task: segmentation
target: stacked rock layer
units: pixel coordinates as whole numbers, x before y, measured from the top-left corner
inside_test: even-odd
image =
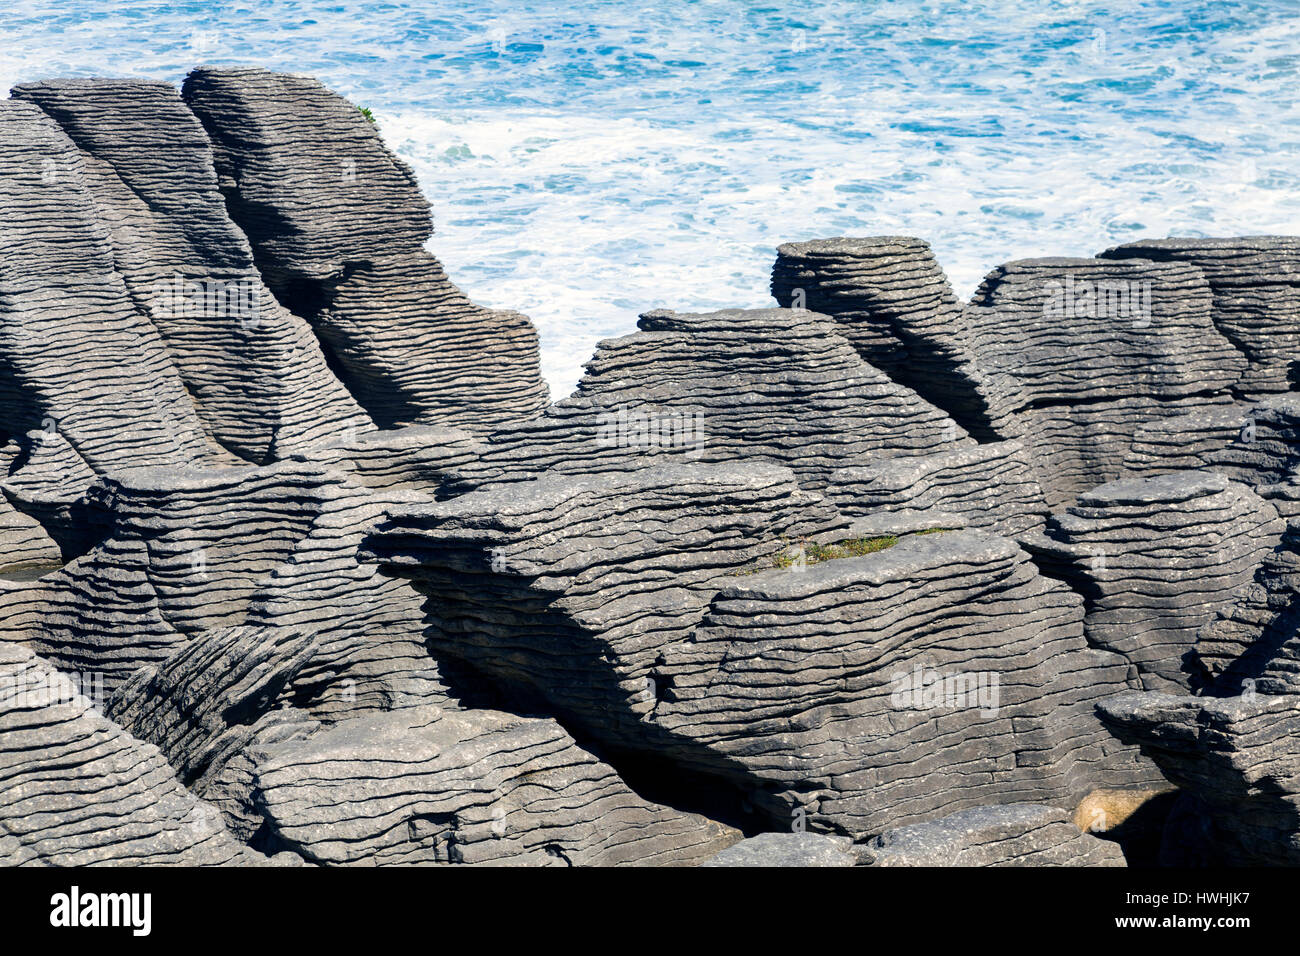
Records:
[[[1300,402],[1297,394],[1296,238],[1144,240],[1086,259],[1027,259],[994,268],[969,304],[959,302],[926,242],[903,236],[819,239],[780,246],[770,286],[781,308],[642,314],[635,333],[600,343],[573,395],[548,405],[535,331],[525,316],[471,304],[424,247],[433,232],[429,201],[362,111],[306,76],[200,68],[179,89],[147,80],[51,80],[20,85],[0,108],[0,763],[0,864],[1111,866],[1140,858],[1121,825],[1092,828],[1085,809],[1170,791],[1157,827],[1164,862],[1293,863],[1300,859],[1300,734],[1291,724],[1300,676]]]

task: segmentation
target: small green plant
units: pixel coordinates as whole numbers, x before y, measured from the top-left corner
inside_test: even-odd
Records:
[[[737,576],[747,575],[773,569],[789,569],[798,564],[809,565],[831,560],[863,556],[879,552],[891,547],[899,541],[899,536],[893,535],[852,538],[829,544],[822,544],[806,541],[786,541],[783,550],[753,565],[735,572]],[[920,531],[915,534],[929,534],[940,533],[948,529],[936,528]]]
[[[371,110],[367,107],[358,107],[359,110],[366,119],[371,125],[377,125],[376,120]]]

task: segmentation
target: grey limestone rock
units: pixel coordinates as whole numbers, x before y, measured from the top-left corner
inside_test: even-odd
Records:
[[[15,87],[13,97],[34,103],[57,122],[81,152],[86,186],[110,232],[116,267],[137,310],[157,329],[198,412],[217,443],[243,459],[260,464],[332,438],[346,429],[373,429],[372,423],[328,368],[317,340],[304,320],[282,308],[262,282],[247,239],[231,222],[217,181],[212,149],[205,131],[172,86],[161,82],[98,79],[49,81]]]
[[[1189,689],[1197,666],[1190,658],[1201,629],[1232,604],[1239,589],[1251,583],[1257,570],[1280,542],[1286,526],[1275,507],[1248,488],[1212,472],[1188,471],[1112,482],[1079,496],[1077,503],[1050,519],[1044,539],[1032,544],[1047,568],[1085,596],[1087,637],[1092,645],[1119,653],[1136,666],[1145,689],[1172,692]]]
[[[1118,845],[1079,831],[1066,811],[1055,807],[1027,804],[1007,804],[960,811],[938,820],[899,828],[884,833],[870,841],[863,851],[869,865],[889,867],[1056,866],[1125,866],[1124,858]]]
[[[508,426],[486,437],[479,463],[467,466],[458,488],[472,488],[490,481],[528,480],[544,473],[586,474],[632,470],[656,463],[769,462],[789,467],[810,487],[821,488],[836,468],[892,456],[924,454],[973,444],[947,415],[861,360],[827,317],[804,311],[769,309],[687,314],[659,310],[642,315],[637,333],[600,343],[574,395],[550,407],[541,418]]]
[[[91,490],[115,519],[107,537],[88,553],[42,579],[48,601],[26,640],[64,668],[104,674],[110,693],[141,667],[162,664],[192,639],[223,628],[246,626],[264,632],[311,633],[322,642],[318,660],[366,657],[357,693],[389,697],[437,692],[441,682],[423,646],[420,596],[406,584],[357,561],[356,550],[365,531],[391,505],[429,499],[411,490],[378,491],[349,481],[343,473],[310,463],[286,462],[261,468],[142,472],[128,480],[105,479]]]
[[[833,316],[845,336],[865,360],[948,412],[960,425],[983,442],[1004,436],[1006,412],[997,381],[984,375],[966,338],[964,313],[928,243],[914,237],[884,236],[863,238],[832,238],[780,245],[772,273],[771,292],[783,307],[803,308]]]
[[[1137,744],[1154,759],[1168,779],[1196,798],[1203,812],[1203,858],[1221,865],[1296,865],[1300,860],[1300,759],[1295,741],[1300,740],[1300,715],[1293,696],[1244,695],[1228,698],[1186,697],[1151,692],[1119,695],[1100,704],[1099,716],[1120,738]]]
[[[772,293],[782,305],[800,304],[830,315],[863,357],[944,409],[979,440],[1015,439],[1024,444],[1051,506],[1063,504],[1080,491],[1121,476],[1136,432],[1151,421],[1232,406],[1232,392],[1249,362],[1213,323],[1213,291],[1198,268],[1185,263],[1132,260],[1046,258],[1010,262],[989,273],[968,306],[958,304],[927,243],[906,236],[826,239],[780,246],[773,272]]]
[[[858,857],[849,838],[807,832],[793,833],[762,833],[739,842],[701,864],[706,867],[842,867],[858,865]]]
[[[478,430],[540,413],[549,393],[540,375],[537,333],[526,316],[474,306],[450,281],[439,263],[422,247],[433,230],[429,206],[408,167],[388,150],[360,110],[313,79],[261,70],[201,68],[188,75],[181,92],[212,140],[217,178],[235,222],[247,236],[260,269],[279,300],[310,322],[350,391],[379,426],[449,425]]]
[[[211,863],[610,865],[1120,865],[1117,846],[1079,831],[1064,810],[1089,794],[1182,787],[1174,830],[1204,834],[1212,861],[1290,863],[1298,860],[1295,699],[1300,689],[1300,417],[1295,237],[1147,241],[1085,259],[1020,259],[992,270],[969,305],[958,302],[926,242],[900,236],[781,245],[770,288],[783,308],[642,314],[637,332],[599,344],[574,395],[549,406],[528,318],[471,304],[424,248],[433,220],[415,179],[357,108],[312,79],[253,69],[197,69],[176,89],[146,80],[59,80],[19,85],[0,111],[0,863]]]
[[[430,648],[543,705],[611,748],[657,757],[729,783],[769,820],[788,824],[792,813],[804,814],[812,828],[863,837],[902,819],[911,821],[970,805],[1010,799],[1075,799],[1092,786],[1138,783],[1152,773],[1102,731],[1091,715],[1096,699],[1126,689],[1130,666],[1118,655],[1087,647],[1080,598],[1038,573],[1026,554],[1007,539],[973,532],[913,536],[878,554],[774,571],[760,568],[792,540],[833,540],[845,526],[792,484],[789,472],[769,466],[696,465],[577,480],[558,476],[417,508],[394,509],[365,547],[364,554],[413,579],[430,600]],[[896,686],[918,670],[963,678],[962,701],[933,708],[894,703]]]
[[[1149,239],[1110,248],[1099,255],[1112,260],[1138,259],[1187,264],[1201,271],[1212,293],[1212,317],[1216,326],[1248,359],[1248,369],[1234,388],[1244,397],[1256,397],[1268,393],[1289,391],[1300,340],[1300,238],[1289,236],[1250,236],[1246,237]]]
[[[257,862],[259,858],[225,830],[219,813],[183,788],[157,748],[135,739],[93,709],[91,699],[77,692],[78,687],[22,646],[0,643],[0,860],[8,864],[41,864],[63,866],[142,864],[157,865],[213,865]]]
[[[177,368],[156,328],[138,312],[116,264],[111,231],[95,198],[80,153],[56,123],[32,103],[0,102],[0,172],[7,186],[0,193],[0,337],[0,358],[7,372],[0,390],[0,418],[10,438],[32,456],[31,432],[64,437],[88,474],[115,474],[160,465],[221,461],[221,451],[211,440],[186,390]]]
[[[275,841],[311,861],[330,865],[416,863],[445,863],[545,866],[612,865],[689,865],[702,862],[741,837],[738,832],[702,817],[646,801],[630,790],[609,766],[582,748],[555,721],[482,710],[451,712],[433,706],[346,721],[310,739],[267,745],[257,754],[255,799]]]

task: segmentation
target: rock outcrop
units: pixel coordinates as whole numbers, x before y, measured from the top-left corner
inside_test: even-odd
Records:
[[[1061,505],[1083,490],[1122,476],[1137,431],[1158,419],[1228,409],[1249,361],[1215,323],[1215,301],[1210,284],[1194,264],[1141,260],[1043,258],[1008,263],[988,274],[968,306],[958,304],[926,243],[905,236],[857,239],[831,239],[781,246],[773,271],[772,292],[779,303],[816,309],[833,317],[863,357],[933,401],[982,442],[1013,438],[1023,443],[1052,507]]]
[[[947,415],[861,360],[828,318],[815,313],[772,309],[689,314],[659,311],[642,314],[638,333],[601,342],[574,394],[550,407],[542,417],[508,426],[486,436],[479,461],[465,468],[459,487],[463,490],[490,482],[531,480],[542,474],[587,474],[638,469],[650,462],[770,462],[791,468],[808,487],[821,488],[836,468],[892,456],[934,453],[974,444]]]
[[[810,495],[797,491],[788,471],[766,466],[676,466],[583,481],[555,477],[402,511],[395,509],[366,548],[377,561],[413,578],[430,600],[430,647],[558,715],[610,749],[671,762],[728,782],[772,822],[802,813],[815,828],[860,836],[880,831],[885,820],[917,820],[963,806],[1027,796],[1077,799],[1093,785],[1134,783],[1150,773],[1104,735],[1091,716],[1094,701],[1127,688],[1129,666],[1120,656],[1086,646],[1081,599],[1039,574],[1027,555],[1007,539],[971,532],[913,536],[880,553],[764,572],[761,565],[790,540],[842,538],[842,525]],[[915,675],[925,686],[900,692]]]
[[[1089,866],[1300,862],[1300,432],[1296,238],[1139,241],[1090,259],[1036,258],[998,266],[967,305],[958,302],[927,243],[907,237],[817,240],[780,246],[770,288],[783,308],[642,314],[635,333],[600,343],[573,395],[549,406],[528,318],[471,304],[423,247],[433,231],[429,202],[362,112],[312,79],[252,69],[198,69],[177,89],[145,80],[54,80],[20,85],[0,108],[0,777],[0,864]]]
[[[701,864],[706,867],[842,867],[858,865],[858,857],[849,838],[804,832],[786,833],[763,833],[739,842]]]
[[[610,767],[579,747],[556,722],[488,711],[448,712],[432,706],[345,722],[311,739],[266,746],[255,769],[256,799],[274,842],[314,862],[332,864],[454,863],[512,865],[687,865],[700,863],[741,837],[738,832],[697,815],[678,812],[637,797]]]
[[[212,148],[202,127],[172,86],[164,83],[129,80],[70,80],[16,86],[13,97],[36,104],[57,123],[79,149],[87,189],[109,230],[116,268],[136,309],[158,332],[202,421],[214,440],[241,459],[262,464],[373,424],[330,370],[309,325],[277,303],[257,272],[248,240],[230,220],[218,184]]]
[[[103,673],[110,694],[141,668],[160,665],[192,639],[218,629],[247,626],[268,642],[274,633],[311,633],[321,642],[323,655],[349,655],[361,645],[372,658],[369,677],[383,686],[375,693],[419,696],[437,685],[435,667],[423,649],[420,597],[404,584],[357,562],[356,551],[365,530],[393,505],[427,498],[410,490],[379,491],[350,482],[341,472],[306,463],[288,462],[266,467],[182,472],[143,472],[128,480],[104,479],[91,493],[115,519],[105,539],[88,553],[42,579],[48,601],[24,639],[63,669]],[[400,686],[391,687],[386,667]]]
[[[1124,856],[1117,845],[1084,833],[1075,827],[1065,809],[1027,804],[1009,804],[961,811],[935,821],[890,830],[871,840],[863,851],[867,865],[890,867],[1056,866],[1125,866]]]
[[[251,69],[220,70],[203,68],[188,75],[181,92],[212,140],[217,178],[233,218],[249,239],[257,264],[277,299],[310,322],[345,385],[379,426],[450,425],[479,430],[542,412],[548,391],[540,376],[538,336],[527,316],[475,306],[453,285],[438,262],[422,248],[432,232],[431,212],[409,168],[388,150],[361,111],[311,78]]]
[[[1051,518],[1045,535],[1031,544],[1050,573],[1062,578],[1086,599],[1086,634],[1091,645],[1118,653],[1137,667],[1144,689],[1171,692],[1188,689],[1196,666],[1189,658],[1201,629],[1232,604],[1239,590],[1252,582],[1257,570],[1279,544],[1286,525],[1273,506],[1246,487],[1212,472],[1181,471],[1151,478],[1127,479],[1109,483],[1079,496],[1077,503]]]
[[[0,865],[217,865],[255,862],[260,858],[235,840],[222,824],[220,814],[184,789],[157,748],[134,739],[94,710],[81,688],[24,648],[0,642]]]
[[[865,360],[951,414],[960,425],[983,442],[1003,436],[1007,428],[1005,403],[996,376],[986,378],[968,341],[963,310],[927,242],[913,237],[887,236],[882,237],[826,239],[780,245],[772,273],[771,292],[781,306],[833,315],[846,337]]]
[[[1194,831],[1168,834],[1176,844],[1164,849],[1165,862],[1185,863],[1190,855],[1196,862],[1223,865],[1297,865],[1300,861],[1300,763],[1295,740],[1300,739],[1300,716],[1293,696],[1246,695],[1230,698],[1199,698],[1149,693],[1124,695],[1103,702],[1098,715],[1120,738],[1137,744],[1156,761],[1163,773],[1197,803]]]
[[[1112,260],[1140,259],[1155,262],[1185,263],[1201,271],[1212,293],[1212,318],[1217,329],[1245,355],[1249,366],[1234,389],[1244,397],[1291,390],[1295,381],[1292,376],[1300,343],[1300,238],[1289,236],[1254,236],[1226,238],[1177,238],[1144,240],[1111,248],[1099,255]]]
[[[50,528],[58,536],[72,536],[75,522],[56,512],[69,506],[97,475],[125,474],[148,467],[219,463],[223,456],[199,417],[173,359],[156,328],[139,312],[117,267],[112,232],[94,196],[81,153],[55,122],[30,102],[0,102],[0,224],[0,364],[5,373],[0,388],[0,421],[9,442],[18,446],[4,488],[20,488],[19,497],[44,501],[47,520],[67,519],[64,529]]]

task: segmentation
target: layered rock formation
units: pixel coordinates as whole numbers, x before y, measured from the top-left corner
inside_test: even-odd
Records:
[[[91,699],[26,648],[0,643],[0,865],[195,865],[248,864],[259,860],[224,829],[219,813],[183,788],[157,748],[135,739],[93,710]]]
[[[256,798],[275,841],[302,854],[309,861],[330,864],[448,863],[530,865],[687,865],[699,863],[738,839],[741,834],[698,815],[681,813],[646,801],[635,795],[610,767],[580,748],[556,722],[481,710],[458,713],[425,707],[343,723],[305,742],[292,741],[266,747],[256,769]]]
[[[1138,667],[1144,689],[1174,692],[1188,687],[1195,665],[1187,659],[1203,627],[1229,606],[1280,542],[1285,526],[1274,507],[1247,488],[1211,472],[1182,471],[1156,477],[1113,481],[1083,495],[1062,514],[1053,517],[1036,550],[1046,566],[1086,598],[1086,625],[1089,644],[1117,652]]]
[[[1007,263],[989,274],[966,307],[958,304],[926,243],[904,237],[820,240],[781,246],[773,271],[772,292],[781,304],[813,308],[833,316],[863,357],[940,405],[980,440],[1017,439],[1025,444],[1051,505],[1059,506],[1081,491],[1121,476],[1137,431],[1152,420],[1232,407],[1233,390],[1252,361],[1216,323],[1216,301],[1210,284],[1195,265],[1171,261],[1045,258]]]
[[[1139,781],[1148,772],[1108,739],[1090,716],[1095,700],[1126,688],[1130,668],[1121,657],[1086,646],[1080,598],[1038,574],[1027,555],[1007,539],[969,532],[912,536],[877,554],[763,572],[762,562],[789,539],[843,537],[832,510],[795,488],[790,472],[768,467],[676,466],[599,479],[549,479],[392,513],[367,548],[379,561],[414,578],[435,611],[430,647],[558,714],[607,747],[645,759],[660,758],[730,782],[772,823],[799,812],[819,828],[861,837],[890,820],[916,820],[961,807],[1018,796],[1078,800],[1091,786]],[[925,685],[901,694],[913,675]]]
[[[1300,344],[1300,238],[1288,236],[1255,236],[1247,237],[1150,239],[1118,246],[1100,253],[1101,257],[1114,260],[1138,259],[1154,262],[1187,263],[1202,273],[1212,293],[1212,318],[1216,327],[1247,358],[1248,368],[1234,388],[1243,398],[1290,390],[1295,380],[1293,373]]]
[[[197,70],[179,91],[148,80],[76,80],[22,84],[0,108],[0,630],[0,863],[680,865],[1113,865],[1145,858],[1119,818],[1094,827],[1097,807],[1117,806],[1163,837],[1164,862],[1295,863],[1300,766],[1292,698],[1300,688],[1300,401],[1295,394],[1296,239],[1142,241],[1087,259],[1028,259],[995,268],[970,304],[958,303],[927,244],[908,237],[818,240],[780,246],[771,287],[782,309],[644,313],[635,333],[600,343],[574,395],[547,406],[535,332],[525,316],[473,306],[423,247],[432,230],[429,202],[360,111],[313,80],[253,70]]]
[[[833,316],[864,360],[917,391],[948,412],[969,432],[984,441],[1005,436],[1007,407],[997,375],[990,377],[981,369],[968,340],[964,313],[928,243],[913,237],[887,236],[879,237],[826,239],[780,245],[772,273],[771,292],[783,307],[811,310]]]
[[[0,417],[8,440],[18,447],[5,486],[20,485],[19,496],[47,503],[47,516],[76,499],[96,474],[125,473],[159,464],[177,466],[222,460],[197,413],[171,356],[156,328],[138,312],[119,270],[110,228],[94,198],[81,153],[53,120],[31,103],[0,102],[0,173],[7,187],[0,194],[0,365],[6,370],[0,390]]]
[[[309,326],[277,303],[256,271],[248,241],[229,219],[215,172],[213,152],[205,132],[172,85],[139,81],[76,80],[16,86],[13,97],[34,103],[58,123],[80,151],[88,191],[111,233],[115,269],[121,275],[133,305],[158,332],[199,415],[214,440],[241,459],[261,464],[352,430],[374,426],[331,371]]]
[[[433,230],[430,209],[409,168],[387,149],[360,110],[312,79],[252,69],[230,70],[199,69],[186,78],[182,94],[211,139],[217,177],[231,214],[251,243],[259,267],[277,298],[311,323],[344,383],[379,426],[454,425],[478,430],[539,413],[547,402],[547,389],[540,377],[537,334],[525,315],[476,307],[450,282],[439,262],[422,249]]]
[[[1102,704],[1099,715],[1121,738],[1138,744],[1155,759],[1164,774],[1185,791],[1184,800],[1193,804],[1192,825],[1168,835],[1163,861],[1174,864],[1279,865],[1295,866],[1300,860],[1300,766],[1295,743],[1300,732],[1294,697],[1251,695],[1233,698],[1195,698],[1151,693],[1119,696]]]
[[[1041,527],[1048,508],[1020,443],[978,445],[945,413],[863,361],[829,318],[813,312],[781,309],[685,314],[661,310],[642,315],[638,334],[601,342],[574,394],[550,407],[544,415],[488,434],[476,460],[468,462],[447,485],[456,494],[490,483],[531,480],[548,473],[589,474],[635,470],[656,462],[766,461],[792,468],[803,487],[827,492],[847,515],[886,517],[886,528],[921,511],[945,513],[951,522],[1017,533]]]

